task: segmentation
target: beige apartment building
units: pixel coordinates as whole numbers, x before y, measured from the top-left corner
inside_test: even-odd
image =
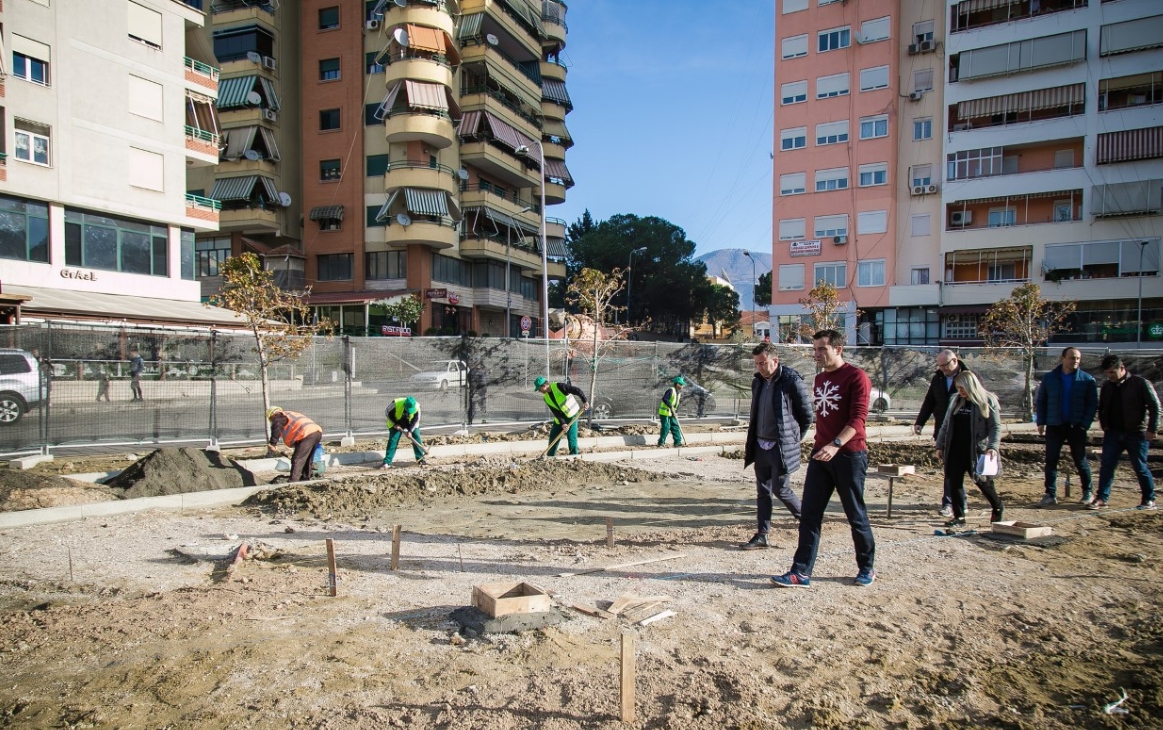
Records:
[[[926,345],[979,343],[979,316],[1021,282],[1037,282],[1048,298],[1079,301],[1071,331],[1054,342],[1129,345],[1163,342],[1163,284],[1159,267],[1163,204],[1163,7],[1150,0],[963,0],[959,2],[779,0],[777,17],[775,190],[773,315],[783,336],[800,318],[804,293],[821,279],[836,284],[849,310],[845,328],[856,343]]]

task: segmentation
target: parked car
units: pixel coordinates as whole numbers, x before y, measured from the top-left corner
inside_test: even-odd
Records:
[[[431,367],[427,370],[416,373],[410,377],[410,381],[418,388],[446,391],[449,387],[463,387],[467,385],[467,366],[463,361],[455,360],[442,360],[431,363]]]
[[[38,364],[35,358],[26,351],[18,349],[0,349],[0,425],[9,425],[17,422],[30,408],[38,405],[42,397],[42,389]]]
[[[661,397],[669,383],[665,383],[663,387],[653,390],[639,390],[625,396],[616,395],[610,396],[604,395],[600,389],[592,404],[593,420],[603,420],[612,418],[641,417],[648,417],[656,414]],[[716,402],[710,391],[696,383],[688,377],[680,398],[678,413],[679,419],[692,418],[700,418],[715,411]]]
[[[869,408],[870,412],[883,412],[891,409],[891,398],[889,394],[873,387],[870,392],[869,403]]]

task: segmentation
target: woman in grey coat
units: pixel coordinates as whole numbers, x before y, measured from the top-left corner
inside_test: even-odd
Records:
[[[984,453],[999,461],[998,471],[1000,475],[1000,421],[998,400],[995,395],[985,390],[974,372],[964,371],[953,380],[958,393],[951,401],[941,428],[936,437],[937,454],[944,462],[944,472],[952,498],[953,518],[946,523],[947,527],[965,526],[966,494],[963,479],[966,474],[976,483],[992,506],[991,522],[1002,521],[1004,512],[1004,507],[995,489],[993,476],[984,476],[978,473],[978,460]]]

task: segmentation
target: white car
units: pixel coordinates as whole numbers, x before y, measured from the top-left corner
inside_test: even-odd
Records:
[[[450,387],[463,387],[467,385],[467,365],[463,361],[455,360],[444,360],[431,363],[431,368],[412,375],[409,380],[418,387],[423,389],[446,390]]]
[[[888,393],[882,391],[876,388],[872,388],[870,392],[869,405],[870,412],[883,412],[891,409],[891,398]]]

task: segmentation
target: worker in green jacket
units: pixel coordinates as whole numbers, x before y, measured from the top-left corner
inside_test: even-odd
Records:
[[[396,398],[385,410],[386,424],[390,431],[389,439],[381,469],[389,469],[395,455],[402,433],[408,433],[411,437],[413,453],[418,465],[426,465],[425,454],[421,447],[422,441],[419,428],[420,420],[420,411],[417,401],[412,397]]]
[[[547,456],[555,456],[558,444],[557,442],[563,430],[563,422],[570,424],[566,433],[570,454],[578,454],[577,432],[578,428],[577,423],[581,413],[589,409],[588,401],[583,391],[565,382],[549,383],[545,377],[539,376],[534,380],[535,390],[543,395],[544,400],[553,418],[553,423],[549,435],[551,446],[547,452]]]
[[[680,375],[672,378],[673,387],[667,389],[663,395],[658,408],[658,413],[661,424],[661,430],[658,442],[659,447],[665,447],[668,434],[672,435],[675,447],[682,446],[682,435],[677,417],[677,413],[681,396],[681,391],[685,384],[685,379]]]

